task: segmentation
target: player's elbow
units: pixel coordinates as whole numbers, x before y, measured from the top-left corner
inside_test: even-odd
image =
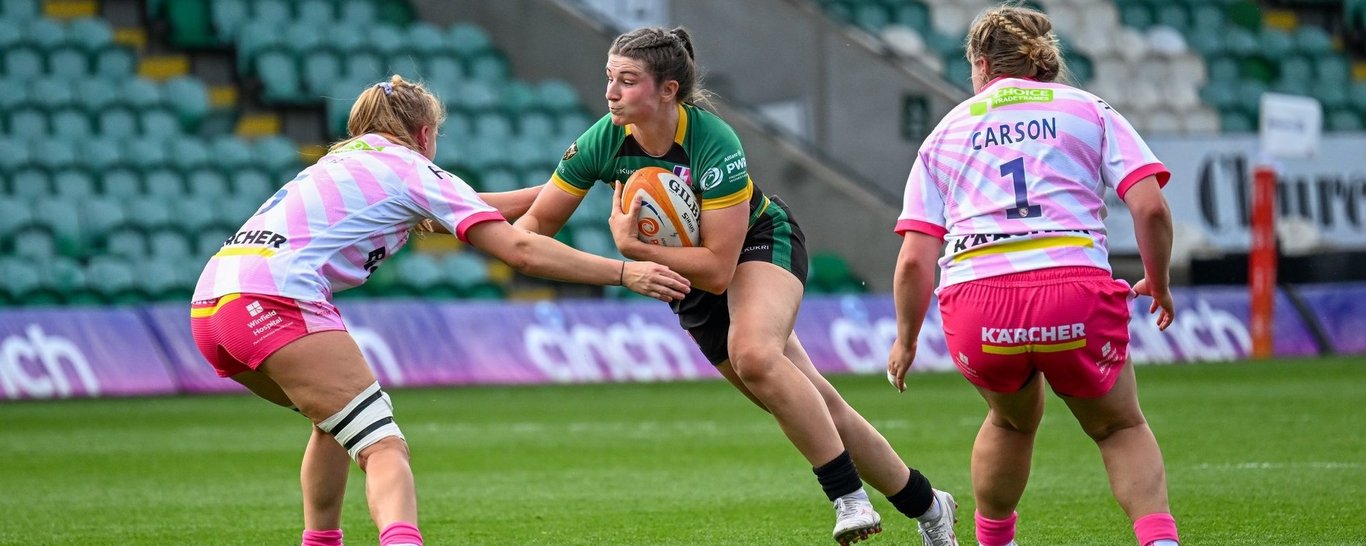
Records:
[[[1156,199],[1146,199],[1129,204],[1130,213],[1136,223],[1144,224],[1159,223],[1171,224],[1172,218],[1170,208],[1166,200],[1160,197]]]
[[[721,267],[710,269],[707,274],[698,277],[694,279],[689,279],[693,287],[714,294],[721,294],[727,290],[735,274],[735,266],[727,268]]]
[[[521,273],[534,276],[540,270],[542,265],[538,257],[540,253],[536,251],[536,243],[539,236],[528,232],[521,232],[519,236],[509,244],[504,253],[499,258],[515,270]]]

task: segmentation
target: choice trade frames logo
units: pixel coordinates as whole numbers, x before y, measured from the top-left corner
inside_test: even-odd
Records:
[[[1049,89],[1006,87],[997,90],[984,101],[975,102],[970,105],[970,115],[975,116],[985,115],[991,108],[1020,103],[1045,103],[1053,101],[1053,90]]]

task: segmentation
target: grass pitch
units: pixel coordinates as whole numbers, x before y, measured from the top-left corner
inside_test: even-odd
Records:
[[[720,380],[694,383],[409,390],[393,391],[399,420],[413,448],[423,527],[428,544],[609,545],[688,544],[829,544],[833,513],[809,469],[771,420]],[[297,464],[309,429],[299,416],[248,396],[0,403],[0,544],[101,545],[298,545],[301,522]],[[1142,404],[1166,454],[1172,505],[1186,545],[1273,544],[1342,545],[1366,543],[1366,363],[1361,357],[1251,363],[1139,367]],[[970,446],[986,409],[964,379],[952,374],[912,375],[908,392],[898,396],[880,376],[833,377],[840,391],[891,440],[903,457],[960,500],[959,537],[972,545],[972,500],[968,470]],[[1058,399],[1050,397],[1029,488],[1020,509],[1019,538],[1026,545],[1133,545],[1130,524],[1111,498],[1099,456]],[[344,523],[348,545],[377,543],[363,498],[363,474],[352,472]],[[879,495],[873,495],[886,529],[867,544],[920,544],[914,528]]]

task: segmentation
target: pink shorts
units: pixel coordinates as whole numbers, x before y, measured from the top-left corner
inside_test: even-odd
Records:
[[[1105,270],[1089,267],[1059,267],[998,276],[949,286],[938,293],[948,351],[962,374],[975,385],[994,392],[1015,392],[1027,385],[1037,371],[1043,373],[1056,394],[1072,397],[1098,397],[1110,392],[1126,360],[1129,340],[1128,283],[1113,279]]]
[[[220,377],[229,377],[245,371],[257,369],[266,358],[281,348],[298,339],[311,333],[333,330],[345,330],[339,311],[328,302],[301,301],[279,296],[256,294],[230,294],[215,299],[191,302],[191,328],[198,349],[214,368]]]

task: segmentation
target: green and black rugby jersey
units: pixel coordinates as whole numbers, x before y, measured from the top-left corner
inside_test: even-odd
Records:
[[[699,198],[701,210],[719,209],[748,201],[750,209],[749,225],[753,225],[769,205],[769,201],[750,179],[743,150],[734,130],[718,116],[690,104],[683,104],[679,107],[679,121],[673,144],[667,153],[660,157],[650,156],[637,142],[629,126],[623,127],[612,124],[609,114],[600,119],[573,143],[565,152],[551,179],[557,187],[582,198],[598,180],[610,184],[616,181],[625,182],[637,169],[653,166],[670,170],[690,185]]]

